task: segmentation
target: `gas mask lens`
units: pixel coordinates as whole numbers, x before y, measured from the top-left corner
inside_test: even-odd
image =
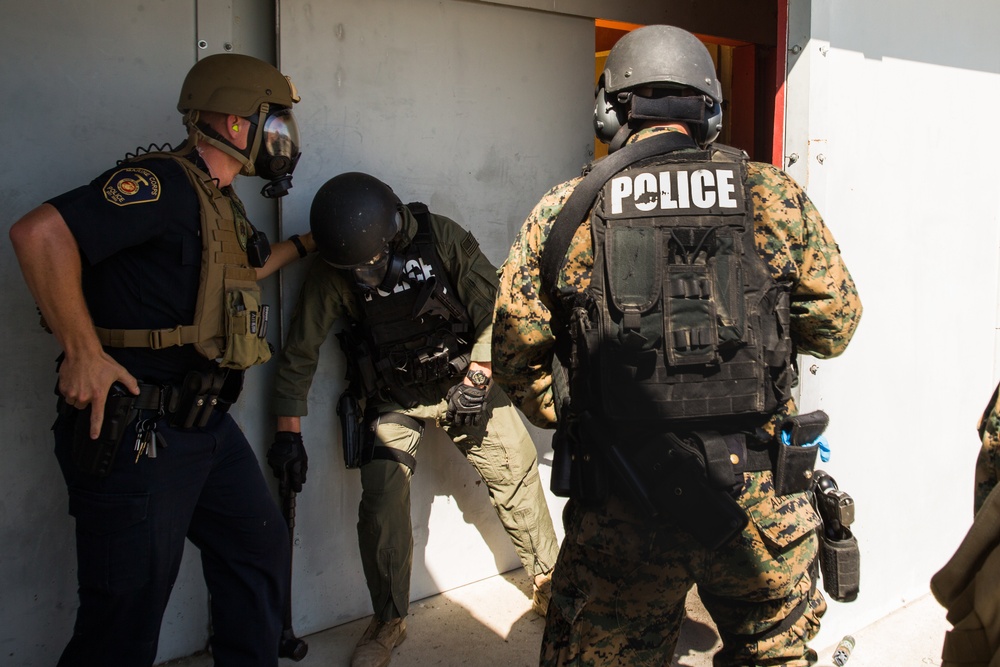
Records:
[[[299,136],[296,122],[291,109],[280,109],[265,118],[262,140],[264,151],[270,157],[284,157],[291,161],[299,152]]]
[[[382,252],[367,263],[357,266],[352,269],[356,280],[358,284],[370,289],[375,289],[381,285],[386,276],[389,260],[391,255],[387,246]]]
[[[297,124],[291,109],[281,108],[269,114],[264,121],[262,130],[261,143],[254,164],[256,174],[262,178],[272,181],[263,188],[262,193],[267,197],[281,197],[291,188],[291,174],[294,169],[300,155],[299,148],[299,138]]]

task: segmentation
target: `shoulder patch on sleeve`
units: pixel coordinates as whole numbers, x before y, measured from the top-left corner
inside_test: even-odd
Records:
[[[130,166],[118,170],[111,175],[103,187],[104,196],[107,201],[118,206],[155,202],[159,199],[161,192],[161,184],[159,178],[151,171],[141,167]]]
[[[470,230],[461,243],[461,247],[466,254],[471,257],[479,250],[479,243]]]

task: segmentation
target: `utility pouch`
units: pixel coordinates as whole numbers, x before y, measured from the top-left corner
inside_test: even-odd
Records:
[[[687,444],[671,434],[667,434],[668,442],[657,441],[638,449],[624,449],[612,443],[613,441],[595,419],[584,419],[580,425],[580,431],[601,447],[604,455],[642,512],[651,520],[668,520],[692,535],[706,548],[715,549],[727,543],[740,533],[749,521],[747,514],[730,494],[731,489],[714,487],[706,475],[704,460],[698,455],[696,446]],[[595,466],[603,473],[603,467]]]
[[[777,461],[774,473],[775,495],[780,496],[805,491],[810,488],[819,447],[818,439],[823,433],[830,419],[822,410],[791,417],[784,420],[780,426]]]
[[[170,408],[170,425],[181,428],[204,427],[219,402],[219,395],[225,383],[226,375],[221,373],[190,371],[186,376],[183,384],[176,393],[176,400],[172,397]]]
[[[362,441],[362,419],[357,399],[349,391],[345,391],[339,398],[337,406],[337,413],[340,418],[345,465],[348,469],[361,467]]]
[[[267,361],[271,355],[270,348],[265,337],[268,323],[269,307],[260,303],[261,290],[256,286],[234,286],[226,291],[225,315],[226,348],[219,363],[221,367],[241,370]]]
[[[820,532],[820,548],[819,559],[824,590],[835,600],[842,602],[851,602],[857,598],[860,587],[860,553],[856,537],[848,531],[848,538],[833,540]]]
[[[86,474],[105,477],[110,473],[118,449],[127,428],[137,413],[133,408],[136,398],[122,384],[114,383],[106,400],[104,419],[100,435],[95,441],[89,437],[90,419],[92,411],[90,406],[77,412],[74,425],[72,456],[79,470]]]
[[[742,531],[748,522],[747,514],[726,489],[713,487],[706,476],[705,470],[698,458],[674,447],[665,450],[661,442],[641,449],[632,459],[637,478],[644,484],[648,497],[656,511],[690,533],[707,549],[716,549],[727,543]]]

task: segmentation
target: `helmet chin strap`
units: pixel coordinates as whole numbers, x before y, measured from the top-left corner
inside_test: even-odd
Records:
[[[203,142],[214,147],[238,161],[242,166],[240,173],[246,176],[255,176],[255,161],[262,139],[261,127],[269,109],[268,103],[263,103],[259,110],[257,122],[252,124],[255,129],[251,143],[246,150],[242,151],[227,141],[214,129],[204,124],[199,124],[200,113],[196,110],[191,110],[185,114],[184,123],[189,132],[189,142]]]

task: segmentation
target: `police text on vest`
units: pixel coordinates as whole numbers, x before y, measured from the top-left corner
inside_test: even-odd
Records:
[[[646,215],[661,213],[676,214],[699,214],[728,211],[736,212],[742,209],[742,188],[738,188],[737,168],[735,165],[696,169],[664,169],[660,171],[627,171],[615,177],[608,183],[604,201],[610,202],[609,214],[613,216],[633,214]]]

